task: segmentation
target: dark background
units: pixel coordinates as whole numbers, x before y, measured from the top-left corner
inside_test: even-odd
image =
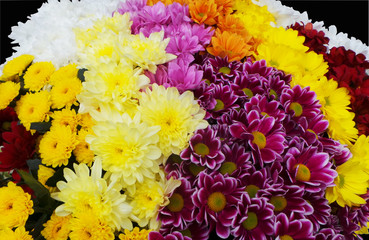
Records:
[[[368,1],[363,0],[359,1],[323,1],[310,1],[297,0],[293,1],[282,1],[283,4],[291,7],[301,12],[307,11],[309,18],[315,21],[324,21],[324,26],[336,25],[338,32],[348,33],[349,37],[353,36],[368,45],[368,24],[369,20],[368,11]],[[1,36],[0,43],[1,47],[0,52],[0,63],[4,63],[6,58],[12,55],[12,48],[11,41],[8,37],[11,31],[11,26],[15,26],[19,21],[24,23],[27,19],[27,16],[37,12],[37,9],[46,1],[34,0],[25,1],[9,0],[8,1],[0,0],[0,28]],[[369,237],[367,237],[363,239],[369,239]]]

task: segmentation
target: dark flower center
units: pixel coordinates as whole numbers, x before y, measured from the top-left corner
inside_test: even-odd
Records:
[[[266,144],[266,138],[264,134],[258,131],[254,131],[253,133],[252,131],[252,134],[254,138],[252,142],[252,143],[256,144],[259,148],[260,149],[261,149],[265,148]]]
[[[251,184],[247,186],[246,189],[245,189],[248,194],[249,194],[250,198],[254,198],[256,195],[256,194],[260,188],[258,186]]]
[[[8,122],[6,121],[2,123],[2,129],[8,131],[6,130],[10,130],[11,124],[11,122]]]
[[[253,92],[248,88],[243,88],[242,90],[245,94],[246,96],[250,98],[254,96]]]
[[[183,209],[184,205],[184,200],[182,196],[178,193],[174,193],[170,198],[169,200],[170,202],[168,206],[167,206],[170,211],[173,212],[179,212]]]
[[[220,170],[220,171],[224,176],[227,172],[229,175],[233,173],[237,168],[236,164],[233,162],[225,162],[221,165]]]
[[[289,110],[293,110],[295,113],[295,117],[299,117],[301,116],[303,112],[303,108],[302,108],[301,104],[300,104],[297,102],[292,102],[290,106],[289,105]]]
[[[222,100],[218,99],[216,99],[216,104],[213,110],[214,111],[219,111],[224,109],[224,104]]]
[[[270,199],[270,203],[275,207],[274,210],[274,211],[279,212],[283,211],[286,208],[287,204],[287,200],[282,196],[274,196]]]
[[[194,149],[195,153],[202,156],[203,157],[209,154],[209,150],[208,146],[203,143],[197,143],[194,147]]]
[[[242,222],[242,226],[246,229],[249,230],[251,230],[257,227],[258,223],[258,219],[256,213],[252,212],[248,212],[247,216],[248,216],[246,220]]]
[[[196,177],[199,173],[205,169],[205,167],[196,165],[196,164],[191,163],[189,167],[189,170],[193,175],[194,176]]]
[[[225,208],[226,204],[227,203],[226,198],[223,193],[219,192],[215,192],[211,194],[210,194],[207,200],[207,204],[210,209],[215,212],[219,212],[223,210]]]
[[[302,164],[296,164],[294,167],[295,170],[297,168],[296,176],[296,180],[303,181],[309,181],[311,176],[311,173],[309,169],[306,165]]]
[[[232,70],[228,67],[221,67],[219,70],[219,72],[226,74],[229,74],[231,71]]]

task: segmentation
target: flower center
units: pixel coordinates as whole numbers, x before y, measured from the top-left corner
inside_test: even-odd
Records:
[[[232,70],[228,67],[222,67],[219,69],[219,73],[220,72],[224,74],[229,74],[231,71]]]
[[[233,173],[237,168],[236,164],[233,162],[224,162],[221,166],[220,171],[224,176],[227,172],[229,175]]]
[[[305,130],[312,133],[315,135],[316,139],[318,139],[318,135],[311,129],[310,129]]]
[[[265,148],[266,144],[266,138],[264,134],[258,131],[254,131],[253,133],[252,131],[252,134],[254,138],[252,142],[252,143],[256,144],[259,148],[260,149],[261,149]]]
[[[297,167],[296,180],[303,181],[309,181],[311,176],[311,173],[309,169],[306,165],[302,164],[296,164],[294,167],[295,170]]]
[[[185,229],[185,230],[180,231],[184,237],[185,236],[192,238],[192,235],[190,230],[189,229]]]
[[[219,100],[221,99],[216,99],[216,104],[213,110],[214,111],[219,111],[224,109],[224,105],[223,101]]]
[[[274,196],[270,199],[270,203],[275,206],[274,210],[278,212],[280,212],[284,210],[287,205],[287,200],[282,196]]]
[[[179,212],[183,209],[184,205],[184,200],[182,196],[178,193],[174,193],[170,198],[169,200],[170,202],[168,206],[168,209],[172,212]]]
[[[253,92],[248,88],[243,88],[242,90],[245,94],[247,96],[250,98],[254,96]]]
[[[275,90],[271,89],[270,88],[269,95],[271,95],[275,96],[276,99],[278,97],[278,95]]]
[[[211,194],[210,194],[208,198],[207,204],[211,210],[215,212],[219,212],[223,210],[225,207],[227,202],[225,197],[223,193],[219,192],[215,192]]]
[[[345,184],[345,180],[344,175],[340,174],[338,174],[338,186],[339,188],[343,188],[344,184]]]
[[[291,236],[287,235],[282,235],[284,236],[280,236],[280,240],[293,240],[293,238]]]
[[[247,219],[243,222],[242,221],[242,225],[245,229],[250,230],[251,230],[257,227],[258,223],[258,219],[256,214],[253,212],[248,212],[248,214],[246,215],[248,215]]]
[[[251,184],[247,186],[246,189],[245,189],[248,194],[249,194],[250,198],[254,198],[256,195],[256,194],[260,188],[258,186]]]
[[[5,130],[10,130],[11,124],[11,122],[4,121],[2,124],[2,129]]]
[[[194,176],[196,177],[199,173],[205,169],[205,167],[196,165],[196,164],[191,163],[189,167],[189,170],[193,175]]]
[[[197,143],[194,147],[194,149],[195,153],[202,156],[203,157],[209,154],[209,150],[208,146],[203,143]]]
[[[300,104],[297,102],[292,102],[290,106],[289,105],[289,109],[294,111],[295,113],[295,117],[299,117],[301,116],[303,112],[303,108],[302,108],[301,104]]]
[[[262,117],[263,116],[270,117],[268,113],[264,112],[261,112]]]

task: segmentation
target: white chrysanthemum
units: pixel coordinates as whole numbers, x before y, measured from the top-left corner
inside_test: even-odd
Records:
[[[119,192],[123,189],[120,183],[112,182],[108,183],[102,176],[102,168],[100,160],[96,160],[90,171],[86,164],[74,164],[74,171],[68,168],[64,168],[64,176],[67,181],[58,181],[57,186],[60,192],[52,193],[52,197],[57,200],[63,202],[63,204],[57,207],[55,212],[58,216],[77,215],[84,212],[89,211],[99,218],[104,220],[114,229],[120,230],[121,228],[126,229],[132,229],[132,223],[130,217],[134,218],[132,214],[132,207],[126,201],[126,195]]]
[[[87,28],[91,26],[95,20],[105,16],[110,16],[117,6],[121,0],[83,0],[79,1],[59,0],[51,0],[43,4],[36,14],[31,15],[26,23],[20,23],[16,26],[12,27],[12,33],[8,36],[15,41],[12,42],[20,45],[14,48],[15,52],[7,61],[17,56],[24,54],[30,54],[35,56],[35,61],[52,61],[56,67],[60,67],[69,63],[77,61],[76,52],[77,49],[75,39],[74,28]]]

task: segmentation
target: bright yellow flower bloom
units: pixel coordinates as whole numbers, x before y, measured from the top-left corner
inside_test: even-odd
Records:
[[[39,182],[44,186],[51,192],[55,192],[56,191],[56,187],[51,187],[47,185],[46,184],[47,180],[54,175],[55,171],[54,169],[43,166],[44,165],[39,165],[39,168],[37,173],[38,179]]]
[[[0,80],[11,81],[18,81],[20,76],[22,75],[24,71],[32,62],[35,56],[24,54],[9,61],[5,64],[3,70],[3,74],[0,78]]]
[[[77,127],[80,120],[79,117],[81,116],[77,114],[74,109],[63,108],[61,111],[57,111],[53,112],[50,116],[52,117],[52,126],[58,127],[63,126],[69,126],[72,131],[75,132],[77,131]]]
[[[0,229],[0,239],[13,240],[33,240],[33,238],[25,228],[24,226],[16,228],[14,231],[12,229],[7,227],[2,229],[1,227]]]
[[[122,240],[146,240],[148,239],[148,235],[150,231],[150,230],[145,229],[141,229],[141,230],[137,227],[136,227],[131,231],[130,231],[126,229],[124,231],[124,235],[123,233],[119,235],[119,239]]]
[[[88,165],[89,166],[91,166],[94,160],[94,153],[90,148],[90,144],[85,141],[86,135],[91,134],[93,134],[93,131],[85,128],[82,128],[82,129],[78,131],[77,139],[79,143],[73,151],[74,156],[75,154],[76,160],[80,163],[84,163]]]
[[[0,83],[0,110],[5,109],[10,103],[14,98],[18,96],[20,88],[20,84],[19,83],[15,83],[11,81],[8,81],[4,83]]]
[[[47,222],[43,224],[44,228],[41,233],[43,237],[47,240],[67,240],[70,232],[70,221],[72,217],[71,215],[62,217],[58,216],[54,213],[53,214]]]
[[[27,70],[24,76],[24,87],[30,90],[31,91],[38,91],[46,85],[49,81],[50,77],[55,70],[55,68],[51,62],[37,62],[33,64],[27,69]]]
[[[7,186],[0,188],[0,211],[1,215],[0,220],[0,227],[7,227],[11,228],[24,226],[29,216],[34,213],[33,206],[33,202],[31,198],[30,194],[24,192],[23,189],[12,182],[9,182]]]

